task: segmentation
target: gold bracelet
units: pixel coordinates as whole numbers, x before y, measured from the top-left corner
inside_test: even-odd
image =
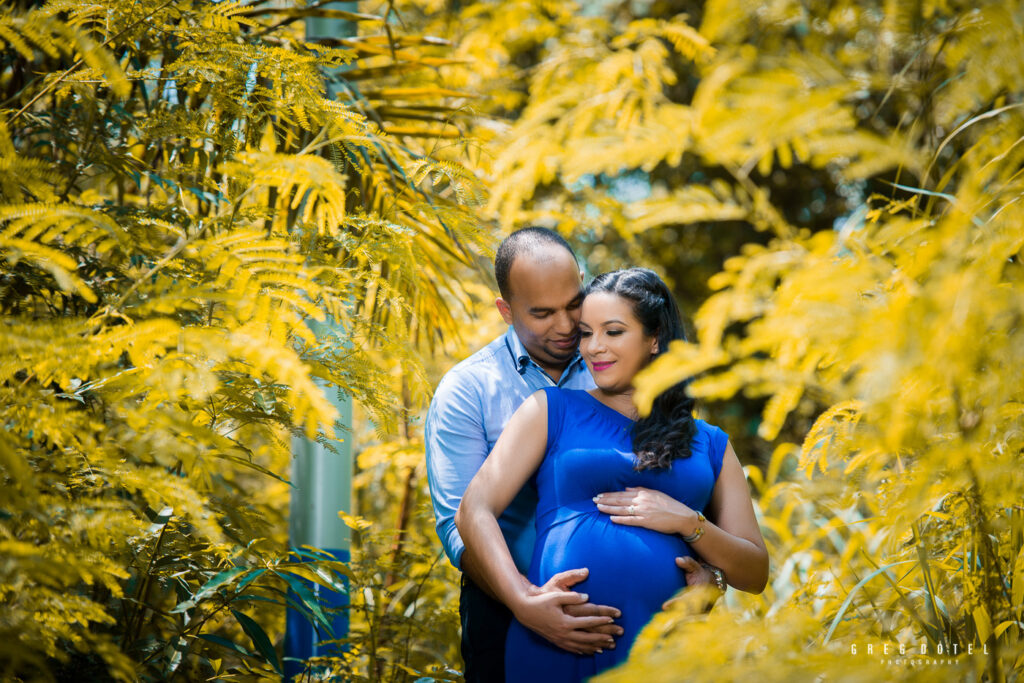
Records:
[[[702,513],[698,511],[697,514],[698,522],[698,526],[692,534],[683,536],[683,541],[689,544],[691,544],[701,538],[704,534],[703,523],[707,520]]]

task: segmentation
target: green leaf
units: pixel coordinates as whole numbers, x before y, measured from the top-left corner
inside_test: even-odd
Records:
[[[238,653],[245,657],[253,657],[252,653],[238,644],[219,636],[211,634],[199,634],[197,638],[216,644]]]
[[[355,579],[351,569],[342,563],[334,562],[330,563],[324,562],[313,562],[306,564],[293,565],[292,567],[278,566],[278,571],[284,571],[303,579],[314,582],[327,589],[343,593],[348,593],[348,587],[344,582],[344,578]]]
[[[220,588],[230,583],[239,576],[250,570],[245,567],[235,567],[219,573],[212,578],[198,590],[193,598],[196,602],[215,592]]]
[[[241,580],[238,583],[235,587],[235,591],[240,592],[251,583],[262,575],[267,571],[265,568],[260,568],[250,573]]]
[[[214,593],[220,588],[231,583],[234,579],[250,570],[245,567],[235,567],[228,570],[223,571],[214,576],[206,583],[190,598],[178,604],[169,611],[172,613],[180,613],[192,608],[199,602]],[[266,571],[262,569],[258,572]]]
[[[236,619],[246,633],[251,638],[253,643],[263,656],[267,662],[271,664],[277,673],[283,675],[283,670],[274,648],[268,636],[261,626],[254,620],[250,617],[236,610],[231,610]]]
[[[306,610],[315,617],[317,622],[329,635],[333,637],[333,629],[317,598],[303,580],[282,571],[276,571],[275,573],[282,578],[299,598]]]
[[[236,596],[232,602],[246,601],[265,602],[280,605],[285,604],[280,601],[264,596],[253,594],[242,594]]]

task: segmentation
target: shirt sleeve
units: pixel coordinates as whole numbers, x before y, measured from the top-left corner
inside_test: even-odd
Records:
[[[482,465],[489,451],[483,425],[482,406],[475,387],[467,377],[449,374],[443,379],[436,391],[429,407],[425,425],[425,443],[428,483],[436,521],[436,530],[446,554],[455,567],[459,568],[464,545],[454,521],[454,517],[469,482]]]

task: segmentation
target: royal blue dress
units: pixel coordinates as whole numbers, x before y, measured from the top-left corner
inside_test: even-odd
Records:
[[[599,512],[592,498],[599,493],[620,491],[631,485],[660,490],[700,512],[706,508],[720,470],[728,438],[722,430],[698,420],[689,458],[674,460],[670,468],[635,471],[630,433],[632,421],[584,391],[545,387],[548,410],[548,435],[546,455],[536,474],[539,501],[536,518],[537,538],[528,577],[534,585],[541,585],[560,571],[584,567],[589,568],[588,578],[571,589],[588,594],[592,603],[618,607],[623,615],[616,622],[625,629],[615,648],[596,655],[576,655],[558,648],[513,620],[506,641],[506,671],[508,683],[564,683],[582,681],[624,661],[637,635],[666,601],[685,585],[685,573],[675,565],[675,558],[692,554],[682,537],[637,527],[614,524],[608,515]]]

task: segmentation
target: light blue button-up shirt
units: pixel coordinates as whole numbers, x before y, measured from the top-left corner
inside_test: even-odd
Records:
[[[436,529],[447,556],[455,567],[459,568],[464,545],[454,522],[454,517],[466,488],[490,452],[514,412],[529,395],[544,387],[557,385],[530,356],[510,326],[506,333],[452,368],[441,380],[429,408],[425,425],[426,458],[429,486],[436,519]],[[537,499],[535,485],[531,480],[519,493],[498,520],[516,566],[524,574],[528,571],[536,535],[534,521]],[[558,387],[589,390],[596,386],[578,351],[557,382]]]

